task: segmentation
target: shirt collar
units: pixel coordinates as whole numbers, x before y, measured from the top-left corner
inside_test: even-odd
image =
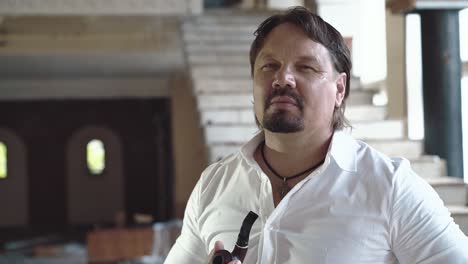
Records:
[[[258,166],[257,162],[255,161],[254,156],[255,151],[260,143],[265,140],[264,139],[264,134],[262,131],[258,133],[251,139],[241,147],[240,153],[250,166],[254,166],[254,167]]]
[[[331,156],[335,161],[340,168],[345,171],[356,172],[356,156],[357,150],[359,146],[355,139],[350,136],[348,132],[340,131],[335,131],[327,155]],[[254,153],[259,144],[264,140],[264,132],[259,132],[250,140],[242,146],[240,152],[244,159],[252,166],[258,166],[258,165],[254,158]]]
[[[332,157],[340,168],[345,171],[356,172],[356,158],[357,152],[359,145],[356,141],[348,132],[342,131],[336,131],[333,136],[330,146],[328,154]]]

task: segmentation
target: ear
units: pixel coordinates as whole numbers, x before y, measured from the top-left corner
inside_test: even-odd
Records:
[[[347,77],[346,73],[342,72],[343,73],[339,73],[336,80],[336,85],[337,91],[336,89],[335,107],[340,107],[344,99],[346,91],[346,77]]]

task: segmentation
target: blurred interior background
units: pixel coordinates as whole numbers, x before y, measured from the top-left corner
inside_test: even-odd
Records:
[[[0,263],[147,263],[161,263],[180,229],[186,202],[203,169],[209,164],[232,153],[257,132],[252,111],[251,82],[247,55],[254,31],[261,21],[276,11],[297,5],[306,6],[323,17],[343,34],[352,52],[353,67],[350,96],[346,113],[354,127],[352,133],[385,153],[409,158],[416,171],[430,182],[450,208],[457,222],[467,233],[468,223],[466,184],[468,180],[468,8],[468,1],[293,0],[14,0],[0,2]],[[429,77],[446,76],[447,72],[452,74],[436,87],[448,98],[431,93]],[[440,122],[426,119],[434,115],[432,111],[448,113],[454,118],[440,117]],[[442,57],[444,64],[427,62],[428,53]],[[421,26],[432,22],[441,26],[423,30]],[[456,46],[437,46],[445,38]],[[448,133],[442,133],[436,125],[443,122]],[[451,143],[435,142],[434,138],[452,139]],[[441,33],[447,33],[432,41],[430,36]],[[436,131],[436,135],[429,136],[428,131]]]

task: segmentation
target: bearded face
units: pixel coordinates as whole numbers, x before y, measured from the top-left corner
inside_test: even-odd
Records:
[[[303,109],[304,105],[303,100],[298,94],[294,93],[290,87],[275,88],[270,95],[265,99],[262,124],[260,125],[264,128],[272,132],[279,133],[292,133],[302,131],[304,128],[304,116]],[[284,107],[277,107],[282,105],[286,106],[291,105],[296,106],[298,111],[290,111]]]
[[[308,130],[312,133],[330,133],[333,129],[332,123],[335,109],[341,105],[345,93],[346,73],[336,73],[329,52],[323,45],[312,40],[299,28],[289,23],[284,23],[273,29],[268,35],[255,60],[253,72],[253,88],[255,116],[260,126],[264,129],[273,133],[294,133]]]

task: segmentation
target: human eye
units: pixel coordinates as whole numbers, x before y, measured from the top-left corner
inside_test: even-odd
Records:
[[[265,63],[259,68],[263,71],[271,71],[275,69],[276,69],[277,65],[274,63],[268,62],[266,63]]]
[[[307,64],[302,64],[297,67],[302,71],[306,71],[317,72],[317,69],[316,71],[315,67],[312,66]]]

